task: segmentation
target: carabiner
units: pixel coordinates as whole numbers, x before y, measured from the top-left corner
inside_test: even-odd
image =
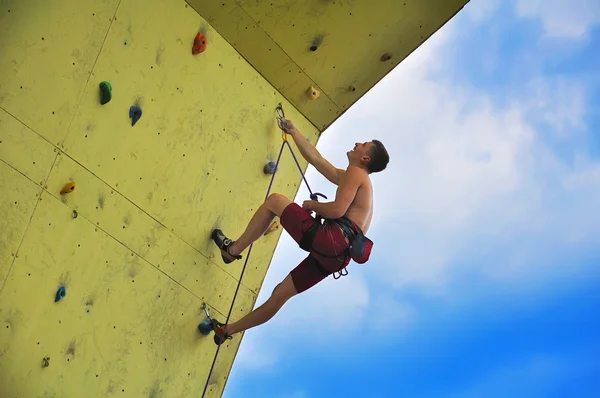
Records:
[[[287,123],[285,118],[285,114],[283,110],[282,105],[283,104],[279,103],[276,108],[276,111],[278,115],[276,119],[277,119],[278,126],[282,131],[282,139],[287,142],[287,132],[286,134],[287,127]]]
[[[324,194],[318,193],[314,193],[310,195],[310,199],[314,201],[318,201],[318,196],[320,196],[324,198],[324,199],[328,199],[327,198]]]

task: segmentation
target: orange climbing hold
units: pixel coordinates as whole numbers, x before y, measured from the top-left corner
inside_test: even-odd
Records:
[[[64,186],[60,192],[61,195],[69,193],[75,190],[75,182],[73,182],[71,181]]]
[[[277,221],[273,221],[271,225],[269,227],[264,233],[263,235],[265,236],[272,232],[276,231],[279,227],[279,223]]]
[[[202,32],[199,32],[195,38],[193,47],[192,52],[195,55],[204,52],[206,48],[207,43],[207,39],[206,38]]]

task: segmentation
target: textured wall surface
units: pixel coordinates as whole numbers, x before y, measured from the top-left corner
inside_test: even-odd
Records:
[[[319,132],[301,115],[197,13],[183,1],[145,1],[126,0],[41,2],[0,1],[0,364],[0,397],[103,397],[107,396],[156,397],[201,396],[216,350],[212,337],[199,335],[197,326],[204,318],[201,306],[205,302],[221,322],[227,317],[244,261],[225,265],[209,236],[216,225],[234,238],[242,232],[255,209],[263,202],[271,177],[262,173],[265,163],[277,157],[282,140],[275,119],[278,102],[313,142]],[[232,313],[233,320],[252,309],[279,236],[281,228],[255,244]],[[221,347],[207,391],[211,397],[221,395],[240,341],[238,336]],[[285,151],[271,191],[293,196],[302,180],[290,154]],[[208,43],[205,53],[192,55],[192,43],[199,29],[205,32]],[[100,105],[99,82],[110,81],[114,92],[110,103]],[[128,108],[136,104],[144,111],[133,127]],[[76,185],[75,191],[61,196],[61,188],[72,180]],[[66,296],[58,302],[53,301],[60,285],[66,288]]]

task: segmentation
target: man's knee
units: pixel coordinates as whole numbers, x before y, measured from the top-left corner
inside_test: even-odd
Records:
[[[285,289],[284,285],[283,287],[283,282],[280,282],[274,289],[272,293],[272,298],[278,301],[285,300],[287,295]]]
[[[272,193],[268,196],[267,200],[272,201],[277,201],[285,200],[289,199],[285,196],[279,193]]]
[[[292,201],[285,196],[281,194],[277,193],[271,193],[267,199],[267,204],[270,210],[274,212],[276,215],[280,216],[285,209]]]
[[[272,293],[272,298],[279,302],[284,302],[286,301],[297,293],[289,274],[288,277],[278,284],[274,289]]]

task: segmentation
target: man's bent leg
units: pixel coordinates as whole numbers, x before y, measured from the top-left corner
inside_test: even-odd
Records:
[[[259,307],[236,322],[230,324],[225,326],[225,333],[232,335],[246,330],[264,323],[271,319],[282,307],[290,298],[297,294],[296,289],[292,280],[291,274],[288,274],[284,280],[276,286],[272,294],[268,300]]]
[[[261,306],[238,321],[225,326],[225,333],[231,335],[261,324],[271,319],[282,307],[290,298],[307,290],[321,281],[327,276],[318,266],[317,261],[310,253],[300,264],[298,264],[274,290],[270,298]]]
[[[229,253],[234,256],[236,256],[243,252],[248,246],[260,238],[268,228],[276,215],[280,217],[284,210],[292,201],[286,197],[280,194],[275,193],[270,195],[254,214],[243,234],[236,240],[234,242],[229,249]]]

